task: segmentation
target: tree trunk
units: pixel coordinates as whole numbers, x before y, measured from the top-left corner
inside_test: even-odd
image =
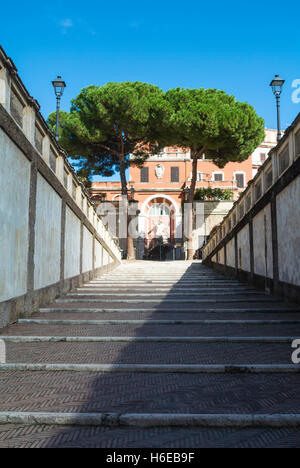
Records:
[[[193,230],[193,217],[194,219],[193,210],[193,205],[196,185],[197,179],[197,165],[199,157],[203,155],[204,151],[204,147],[199,150],[191,150],[192,164],[192,177],[190,189],[188,197],[188,201],[187,214],[188,218],[187,223],[187,236],[186,234],[188,244],[187,251],[187,260],[193,260],[194,252],[193,245],[193,236],[192,238]]]
[[[122,195],[126,196],[128,198],[127,182],[126,177],[125,168],[125,164],[124,155],[122,155],[119,157],[120,163],[120,175],[121,183]]]
[[[128,193],[126,175],[125,170],[126,172],[125,165],[125,156],[123,153],[120,157],[120,174],[122,190],[122,195],[127,197],[127,207],[126,205],[127,212],[127,260],[131,260],[135,259],[135,254],[134,250],[133,239],[130,234],[129,230],[129,226],[131,219],[131,217],[128,212]]]

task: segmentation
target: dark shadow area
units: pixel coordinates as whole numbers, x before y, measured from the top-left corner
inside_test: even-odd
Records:
[[[70,393],[79,393],[77,399],[63,411],[79,413],[211,413],[261,413],[280,409],[282,412],[295,411],[295,398],[300,411],[300,398],[297,394],[296,375],[243,375],[176,373],[111,372],[98,375],[87,373],[69,373]],[[229,304],[228,296],[224,298],[224,303],[213,304],[204,302],[195,303],[183,302],[176,303],[173,294],[180,294],[180,288],[198,289],[203,292],[209,287],[204,284],[224,279],[221,275],[195,261],[155,307],[151,308],[146,323],[134,328],[134,337],[161,336],[201,336],[228,335],[229,329],[225,323],[198,326],[179,324],[170,326],[166,325],[152,325],[153,320],[169,320],[180,315],[182,319],[189,318],[206,317],[211,320],[220,318],[220,314],[205,312],[206,308],[239,307],[247,307],[247,302]],[[124,345],[116,358],[112,359],[111,364],[150,364],[207,364],[222,363],[225,356],[226,343],[198,344],[185,342],[135,342]],[[89,428],[62,428],[47,442],[47,447],[61,446],[68,447],[87,447],[96,443],[92,436],[93,430],[99,439],[99,446],[109,448],[144,447],[138,443],[138,428]],[[263,344],[237,344],[232,345],[232,362],[237,363],[254,363],[258,356],[263,356],[266,348]],[[172,428],[165,437],[163,429],[149,428],[147,434],[149,447],[167,447],[165,438],[179,429]],[[272,353],[264,355],[266,362],[277,362]],[[140,303],[134,305],[134,309],[144,309],[146,303],[141,299]],[[110,430],[121,432],[112,443]],[[195,283],[188,285],[194,274],[202,274],[203,278],[195,278]],[[247,328],[238,327],[238,335],[247,334]],[[164,262],[157,262],[157,273],[163,268]],[[195,434],[203,432],[203,428],[192,428]],[[108,348],[114,349],[115,343],[107,343]],[[126,303],[114,307],[126,309]],[[148,287],[152,284],[153,289],[160,288],[149,281]],[[145,275],[147,272],[149,263],[145,261]],[[98,364],[103,362],[100,350]],[[180,262],[174,262],[174,272],[177,266]],[[141,437],[146,431],[140,428]],[[71,439],[76,431],[76,441]],[[178,299],[190,296],[178,295]],[[139,293],[144,292],[147,299],[147,292],[142,289]],[[134,432],[135,442],[130,437]],[[223,317],[225,322],[227,318],[226,312]],[[112,326],[112,336],[116,336]],[[236,318],[237,314],[227,315]],[[291,410],[291,398],[294,402]],[[227,351],[226,360],[230,358]],[[263,327],[259,334],[263,335]],[[268,394],[269,402],[265,402]],[[66,326],[66,336],[69,328]],[[216,295],[223,295],[217,291]],[[58,372],[55,381],[59,378]]]

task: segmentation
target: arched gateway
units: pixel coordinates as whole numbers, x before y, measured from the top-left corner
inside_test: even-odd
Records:
[[[143,240],[143,248],[139,249],[141,254],[155,258],[157,257],[170,258],[170,259],[176,257],[172,252],[176,244],[176,240],[181,237],[181,217],[180,208],[176,202],[169,196],[164,194],[156,194],[158,195],[153,195],[146,199],[142,205],[139,220],[139,229],[140,239]]]

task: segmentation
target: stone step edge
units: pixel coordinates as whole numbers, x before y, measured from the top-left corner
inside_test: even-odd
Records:
[[[69,297],[86,296],[95,297],[93,296],[105,297],[109,296],[126,298],[127,297],[150,297],[154,296],[157,297],[162,296],[167,298],[176,297],[188,296],[205,297],[213,295],[199,292],[189,292],[179,293],[171,291],[163,292],[159,294],[155,292],[151,292],[125,293],[108,292],[104,292],[84,291],[83,292],[79,290],[79,291],[66,294]],[[239,296],[240,295],[248,295],[250,291],[246,292],[243,290],[234,290],[229,288],[225,288],[220,295],[224,296],[233,295]],[[264,292],[258,291],[260,292],[255,292],[255,297],[260,296],[267,296]],[[211,289],[211,291],[217,293],[220,291]]]
[[[199,373],[210,374],[273,374],[300,373],[300,365],[290,364],[260,364],[256,365],[250,364],[238,364],[232,365],[214,364],[208,365],[186,364],[95,364],[72,364],[68,363],[60,364],[46,363],[48,364],[32,363],[4,363],[0,365],[0,372],[11,371],[55,371],[81,372],[100,373],[177,373],[195,374]]]
[[[0,424],[14,424],[33,425],[90,426],[121,427],[159,427],[157,426],[187,427],[252,427],[250,428],[261,427],[279,428],[288,427],[300,427],[300,414],[193,414],[185,413],[181,414],[155,413],[115,413],[111,412],[103,413],[66,413],[44,412],[0,412]]]
[[[74,298],[72,297],[68,298],[56,299],[54,303],[85,303],[83,302],[92,303],[127,303],[154,303],[161,304],[172,303],[176,304],[181,303],[236,303],[251,302],[255,303],[264,302],[276,303],[283,302],[279,299],[267,297],[243,297],[236,299],[230,297],[213,299],[199,299],[197,298],[193,299],[189,298],[185,299],[176,299],[178,298],[170,299],[166,298],[158,299],[145,299],[142,297],[139,299],[102,299],[101,297],[97,298]],[[207,297],[211,297],[211,295]]]
[[[136,337],[124,336],[36,336],[28,336],[0,335],[0,341],[18,343],[35,343],[50,342],[81,343],[91,342],[89,343],[106,342],[126,342],[153,343],[157,342],[172,343],[238,343],[290,343],[297,339],[297,336],[282,336],[276,337],[272,336],[268,337],[256,336],[192,336],[140,336]]]
[[[299,313],[300,317],[300,308],[278,308],[274,307],[270,308],[264,308],[260,307],[256,308],[211,308],[207,309],[189,308],[191,309],[184,308],[178,309],[174,308],[147,308],[149,309],[135,308],[130,309],[122,308],[90,308],[84,307],[78,308],[49,307],[45,308],[40,308],[38,312],[43,313],[59,312],[68,313],[86,313],[84,312],[93,313],[121,313],[136,312],[142,313],[146,312],[150,313],[159,313],[163,312],[176,313],[247,313],[289,313]]]
[[[133,319],[121,320],[113,320],[109,319],[105,320],[90,320],[86,319],[82,320],[52,319],[19,319],[18,324],[59,325],[122,325],[126,324],[149,325],[216,325],[224,325],[228,324],[230,325],[237,324],[242,325],[246,324],[253,325],[293,325],[300,324],[300,320],[211,320],[207,319],[201,320],[182,320],[178,319],[170,320],[157,320],[153,319],[149,320],[137,320]]]

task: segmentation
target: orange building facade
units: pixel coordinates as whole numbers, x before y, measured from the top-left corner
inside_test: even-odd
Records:
[[[181,211],[182,201],[186,199],[186,192],[190,186],[192,173],[192,163],[190,152],[176,147],[166,147],[161,154],[149,157],[142,168],[130,166],[128,189],[134,195],[134,199],[138,202],[139,216],[138,228],[140,241],[138,248],[140,257],[155,246],[155,239],[159,238],[174,245],[179,245],[182,241],[182,220]],[[227,189],[233,192],[233,201],[237,199],[240,193],[246,188],[248,183],[255,175],[259,167],[266,159],[270,150],[277,144],[275,130],[266,130],[266,136],[264,141],[246,161],[239,163],[228,163],[224,168],[220,169],[211,161],[204,158],[198,161],[196,189],[204,187]],[[93,182],[90,191],[92,199],[96,204],[103,200],[117,202],[121,194],[120,182]]]

